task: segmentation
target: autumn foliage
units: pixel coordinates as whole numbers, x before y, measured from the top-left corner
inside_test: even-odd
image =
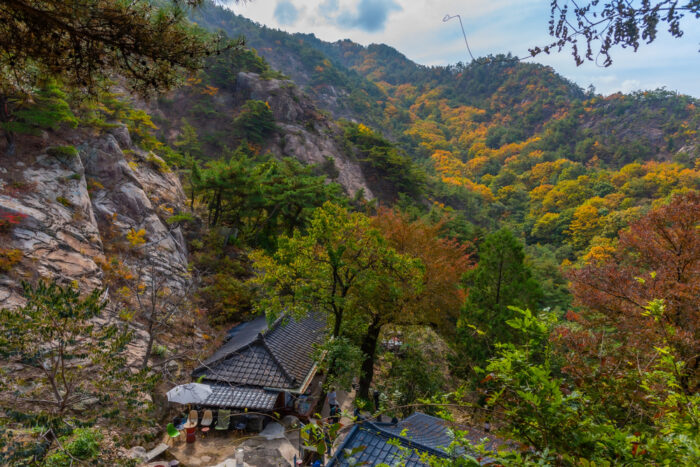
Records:
[[[686,393],[698,391],[700,356],[699,312],[698,301],[700,293],[700,192],[690,192],[676,196],[667,204],[655,209],[620,234],[618,246],[605,260],[569,271],[573,291],[576,301],[591,311],[583,314],[570,312],[567,318],[580,324],[579,331],[568,331],[563,334],[571,350],[571,360],[567,370],[583,379],[597,377],[601,374],[620,379],[631,369],[641,372],[646,371],[659,356],[661,348],[667,346],[681,364],[679,368],[681,385]],[[661,316],[648,312],[649,303],[658,299],[663,300],[664,312]]]
[[[16,213],[5,211],[0,211],[0,234],[8,233],[11,229],[20,224],[27,216],[21,213]]]
[[[389,243],[398,252],[419,259],[425,268],[422,292],[400,310],[406,322],[422,321],[426,324],[445,326],[453,325],[466,296],[460,285],[462,275],[474,265],[467,245],[461,244],[453,239],[444,238],[442,234],[447,218],[431,224],[422,220],[411,221],[408,215],[388,208],[380,208],[373,220]]]

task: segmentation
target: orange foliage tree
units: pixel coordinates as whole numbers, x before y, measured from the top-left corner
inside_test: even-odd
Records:
[[[396,300],[369,300],[364,310],[368,327],[362,338],[361,349],[364,355],[360,380],[359,396],[367,400],[372,379],[377,344],[382,328],[387,324],[406,325],[427,325],[435,328],[444,333],[454,331],[458,316],[465,299],[465,295],[460,287],[461,277],[473,264],[466,245],[461,244],[455,240],[443,238],[442,234],[446,219],[432,224],[422,220],[411,221],[407,215],[387,208],[380,208],[372,219],[373,223],[397,252],[420,260],[425,267],[421,287],[415,293],[397,294],[386,294],[386,296],[400,297]]]
[[[640,375],[652,369],[662,353],[671,352],[678,362],[677,375],[684,392],[690,394],[698,390],[700,358],[700,335],[698,331],[700,286],[700,192],[694,191],[676,195],[668,204],[655,209],[620,234],[617,248],[599,261],[568,271],[572,284],[572,291],[578,303],[588,310],[581,315],[570,311],[567,317],[579,324],[560,329],[560,336],[568,349],[566,370],[581,384],[591,383],[615,398],[613,388],[627,381],[632,391],[624,394],[635,394]],[[663,300],[662,313],[651,312],[650,304],[656,300]],[[620,406],[634,412],[635,401],[620,401]]]

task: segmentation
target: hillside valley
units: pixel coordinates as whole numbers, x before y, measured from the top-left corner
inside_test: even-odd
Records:
[[[0,42],[0,462],[13,466],[148,465],[150,452],[185,466],[231,466],[239,448],[246,465],[290,465],[297,456],[307,465],[376,465],[389,450],[400,465],[695,465],[700,451],[700,315],[700,100],[663,89],[604,96],[565,79],[551,68],[500,55],[447,66],[423,67],[387,45],[322,41],[313,34],[292,34],[257,24],[212,1],[77,2],[69,12],[61,2],[39,0],[41,20],[19,7],[0,5],[0,23],[16,25],[27,45]],[[202,400],[172,402],[173,390],[184,388],[210,391]],[[52,28],[54,45],[42,43],[32,28]]]

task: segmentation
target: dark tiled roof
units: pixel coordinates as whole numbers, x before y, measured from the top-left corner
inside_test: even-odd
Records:
[[[257,339],[259,334],[267,330],[267,322],[265,316],[260,316],[250,321],[240,324],[229,330],[226,341],[222,346],[217,349],[213,355],[204,361],[204,365],[208,365],[219,360],[224,357],[250,344]]]
[[[293,385],[292,380],[285,374],[267,349],[261,345],[252,345],[232,354],[212,365],[208,371],[203,370],[208,381],[217,381],[241,385],[251,385],[263,387],[285,388]]]
[[[417,412],[394,425],[390,424],[379,424],[382,429],[397,436],[403,436],[420,445],[440,450],[446,450],[454,438],[449,428],[448,422],[439,418]]]
[[[448,457],[447,450],[453,439],[453,435],[448,421],[417,412],[396,424],[371,422],[366,422],[361,425],[356,426],[343,442],[327,466],[349,466],[343,451],[360,446],[366,447],[354,456],[355,460],[361,463],[366,461],[368,466],[382,463],[393,464],[397,455],[403,455],[407,466],[420,466],[427,465],[421,461],[416,451],[444,458]],[[480,444],[484,439],[486,449],[494,451],[510,445],[504,441],[478,430],[466,427],[456,427],[459,431],[467,431],[466,438],[473,444]],[[404,449],[388,444],[389,439],[397,441]],[[480,463],[489,465],[493,460],[489,458],[483,458]],[[452,455],[458,456],[465,451],[459,448]]]
[[[297,384],[302,384],[306,378],[313,364],[312,354],[313,350],[313,345],[322,341],[326,323],[316,317],[297,321],[290,319],[276,323],[270,331],[264,335],[264,340],[273,355],[287,374],[296,380]]]
[[[225,343],[201,366],[192,373],[195,378],[204,375],[204,382],[217,382],[266,388],[289,389],[299,389],[314,368],[313,354],[313,344],[322,341],[326,323],[317,315],[310,315],[302,319],[297,320],[290,318],[279,319],[267,330],[263,316],[239,326],[230,331],[231,338]]]
[[[202,404],[204,406],[210,406],[222,408],[245,408],[251,410],[269,410],[273,409],[279,392],[275,391],[268,391],[256,388],[238,387],[233,387],[226,385],[214,384],[211,385],[213,392]]]
[[[446,458],[447,456],[444,452],[435,450],[412,442],[404,437],[398,436],[386,431],[378,424],[366,422],[354,427],[337,450],[332,459],[327,463],[327,467],[344,467],[352,465],[344,452],[359,447],[363,448],[352,456],[355,461],[354,465],[376,465],[382,463],[392,465],[399,463],[408,467],[429,466],[422,461],[416,451],[438,457]],[[392,440],[398,441],[399,446],[388,442]]]

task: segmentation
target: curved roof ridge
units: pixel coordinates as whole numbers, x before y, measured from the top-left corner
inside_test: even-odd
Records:
[[[294,318],[292,316],[287,314],[288,313],[283,313],[273,321],[272,324],[267,327],[264,331],[260,333],[260,336],[265,336],[269,334],[273,331],[277,329],[285,318],[289,320]]]
[[[449,458],[450,456],[444,451],[438,450],[387,430],[381,426],[394,426],[396,425],[384,422],[372,422],[367,420],[360,423],[356,424],[340,445],[326,465],[327,466],[338,466],[343,465],[344,450],[351,446],[357,436],[362,436],[358,433],[362,431],[385,440],[396,439],[405,447],[412,450],[412,455],[416,455],[416,451],[422,452],[442,458]],[[419,461],[406,465],[427,465]],[[368,449],[369,445],[364,448]]]
[[[203,363],[192,372],[193,374],[208,370],[209,368],[218,364],[228,359],[236,354],[240,354],[243,350],[252,348],[258,341],[259,337],[252,341],[235,348],[226,353],[219,356],[215,359],[210,361],[208,360],[203,361]]]
[[[270,355],[273,360],[279,368],[285,377],[290,381],[293,386],[299,384],[294,376],[290,375],[288,371],[280,361],[268,344],[265,339],[264,335],[260,334],[259,336],[259,340],[262,345],[265,349]]]
[[[417,448],[421,450],[427,451],[440,457],[448,457],[448,453],[442,450],[437,449],[428,445],[422,443],[416,440],[394,432],[386,430],[381,426],[377,423],[370,422],[366,422],[359,426],[362,427],[365,423],[380,431],[384,435],[388,437],[397,438],[411,447]],[[387,425],[396,426],[395,424],[385,424]]]

